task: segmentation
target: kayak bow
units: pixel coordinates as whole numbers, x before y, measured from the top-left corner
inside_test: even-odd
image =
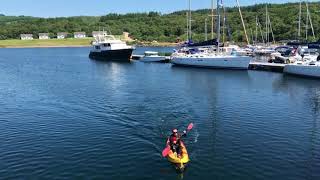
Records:
[[[167,156],[168,161],[174,164],[176,168],[179,172],[183,172],[187,163],[190,161],[188,153],[186,147],[182,141],[181,142],[181,156],[178,156],[178,154],[170,149],[168,155]],[[171,147],[169,145],[167,142],[167,146]]]

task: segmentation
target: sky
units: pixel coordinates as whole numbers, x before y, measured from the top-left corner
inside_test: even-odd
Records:
[[[170,13],[179,10],[183,10],[187,8],[187,0],[0,0],[0,14],[11,15],[15,16],[20,15],[42,17],[51,17],[74,16],[86,15],[91,16],[95,16],[104,15],[110,13],[120,13],[120,14],[136,12],[144,12],[155,11],[163,13]],[[242,6],[254,4],[257,1],[257,3],[275,3],[296,2],[300,0],[297,0],[239,0],[241,5]],[[191,0],[193,10],[197,9],[210,8],[211,6],[211,0]],[[223,0],[225,5],[231,6],[235,6],[237,1],[233,0]]]

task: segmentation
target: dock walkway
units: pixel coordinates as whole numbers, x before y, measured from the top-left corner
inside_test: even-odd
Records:
[[[250,62],[249,67],[249,69],[254,70],[263,70],[270,71],[283,72],[283,70],[286,64],[273,63],[263,62]]]

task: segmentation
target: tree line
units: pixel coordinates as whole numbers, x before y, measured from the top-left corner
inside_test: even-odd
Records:
[[[186,40],[187,22],[186,15],[187,11],[179,11],[169,14],[162,14],[157,12],[141,13],[116,14],[114,13],[103,16],[84,16],[72,17],[44,18],[24,16],[10,16],[0,15],[0,39],[18,39],[21,34],[30,33],[37,37],[39,33],[49,33],[53,37],[59,32],[68,32],[70,33],[82,31],[91,34],[91,32],[104,28],[109,32],[113,34],[122,34],[122,32],[129,32],[133,38],[142,41],[174,42],[178,39],[182,40]],[[285,4],[269,4],[267,5],[275,41],[299,39],[298,34],[299,3],[287,3]],[[242,7],[241,8],[249,39],[256,39],[256,34],[258,34],[258,41],[262,41],[261,33],[265,36],[265,23],[266,19],[265,14],[265,4]],[[226,7],[222,14],[226,21],[222,18],[222,32],[225,32],[225,39],[237,42],[245,42],[244,32],[237,7]],[[207,20],[207,27],[208,37],[211,38],[211,17],[208,16],[212,13],[210,9],[203,9],[201,10],[192,11],[192,39],[195,41],[201,41],[205,39],[205,23]],[[309,3],[309,9],[315,33],[316,39],[320,39],[320,3]],[[306,29],[307,12],[305,4],[302,4],[302,11],[301,22],[302,32],[301,39],[305,38],[305,32],[308,31],[308,40],[313,41],[311,28]],[[261,26],[256,26],[256,17],[258,17]],[[258,33],[256,33],[256,29],[258,29]]]

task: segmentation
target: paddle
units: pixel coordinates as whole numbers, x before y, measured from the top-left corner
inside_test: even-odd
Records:
[[[162,152],[162,156],[165,157],[167,156],[170,150],[170,146],[167,146]],[[187,128],[187,132],[191,130],[193,127],[193,123],[190,123]]]
[[[167,146],[162,152],[162,156],[165,157],[167,156],[170,150],[170,146]]]
[[[193,127],[193,123],[190,123],[187,128],[187,131],[190,131]]]

